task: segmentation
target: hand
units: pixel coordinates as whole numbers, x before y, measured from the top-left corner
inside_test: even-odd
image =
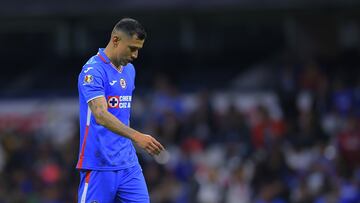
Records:
[[[151,155],[158,155],[162,150],[163,152],[164,148],[156,139],[149,135],[140,133],[141,134],[136,134],[133,138],[133,140],[137,145],[143,149],[148,153]]]

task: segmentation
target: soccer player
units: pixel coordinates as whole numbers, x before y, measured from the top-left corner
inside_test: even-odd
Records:
[[[77,166],[80,172],[80,182],[78,194],[78,203],[148,202],[149,197],[142,170],[139,164],[133,142],[150,154],[155,156],[165,149],[158,141],[151,136],[137,131],[129,127],[129,123],[132,94],[134,89],[135,71],[134,67],[130,62],[137,58],[139,49],[143,47],[146,34],[141,24],[134,19],[124,18],[117,23],[112,31],[110,40],[105,49],[100,48],[97,54],[90,58],[83,67],[78,79],[78,83],[80,110],[80,148]]]

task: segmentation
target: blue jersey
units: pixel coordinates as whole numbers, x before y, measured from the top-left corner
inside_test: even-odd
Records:
[[[132,93],[134,89],[135,71],[134,66],[130,63],[123,67],[120,71],[115,68],[103,51],[103,49],[99,49],[98,54],[92,57],[83,67],[78,79],[78,85],[80,109],[80,146],[79,157],[77,165],[77,169],[106,170],[117,170],[131,167],[138,163],[136,152],[131,140],[120,135],[114,133],[97,123],[88,105],[88,102],[98,97],[105,97],[108,105],[108,111],[120,120],[124,125],[129,125],[131,103],[132,99]]]

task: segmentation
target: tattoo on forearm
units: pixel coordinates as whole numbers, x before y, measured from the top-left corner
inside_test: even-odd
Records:
[[[117,119],[117,118],[107,111],[108,107],[105,99],[103,98],[98,98],[100,99],[95,99],[89,102],[89,106],[95,115],[101,117],[103,121],[103,125],[110,130],[120,135],[122,135],[131,139],[132,139],[134,133],[138,132],[137,131],[127,126]]]

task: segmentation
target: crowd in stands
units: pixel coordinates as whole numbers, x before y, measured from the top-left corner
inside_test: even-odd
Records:
[[[278,77],[272,91],[278,98],[282,116],[273,116],[270,109],[260,104],[244,112],[232,103],[220,111],[213,104],[214,91],[204,89],[191,93],[194,99],[195,108],[186,108],[184,101],[184,94],[178,86],[165,78],[155,80],[152,91],[144,95],[134,95],[134,101],[131,125],[135,128],[159,138],[168,151],[157,157],[151,157],[139,149],[139,157],[148,186],[152,203],[284,203],[288,202],[295,203],[360,203],[360,77],[354,76],[353,67],[345,67],[340,64],[331,65],[321,61],[310,61],[279,63],[272,67]],[[56,145],[49,139],[44,139],[40,132],[24,132],[12,129],[0,133],[0,203],[55,203],[76,202],[79,179],[79,175],[75,168],[78,153],[79,139],[78,132],[74,132],[64,145]],[[78,122],[76,117],[73,122]]]

